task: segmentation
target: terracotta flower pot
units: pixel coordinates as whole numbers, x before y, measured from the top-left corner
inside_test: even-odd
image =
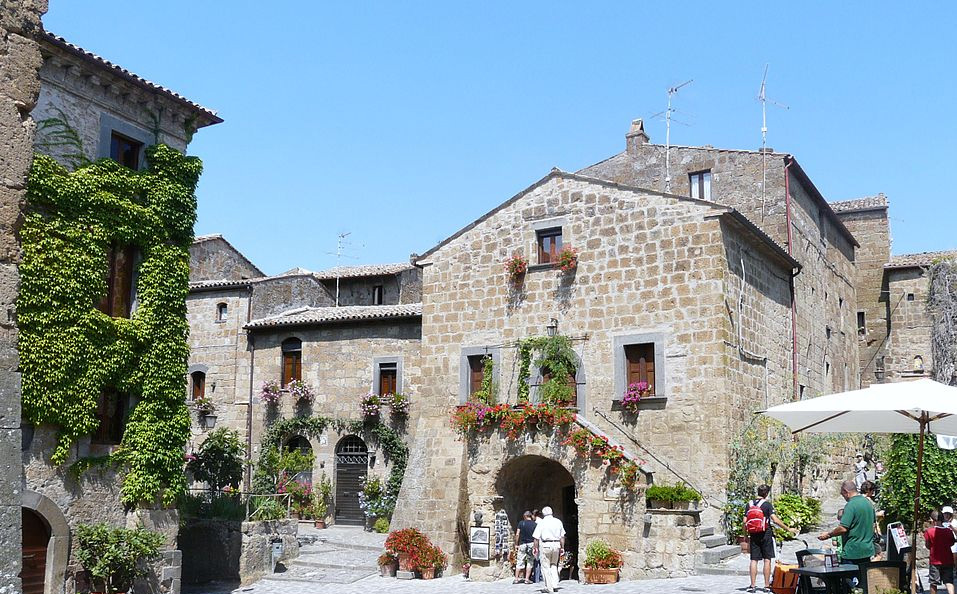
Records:
[[[392,563],[388,564],[379,566],[380,572],[380,576],[385,577],[395,577],[397,572],[398,567],[398,563]]]
[[[413,571],[413,567],[411,565],[411,561],[409,553],[400,552],[398,556],[399,558],[399,569],[406,572]]]
[[[424,568],[419,570],[420,575],[422,580],[429,580],[434,579],[435,575],[435,567],[431,568]]]
[[[585,568],[584,570],[587,584],[609,584],[618,582],[619,572],[619,568],[600,569],[598,568]]]

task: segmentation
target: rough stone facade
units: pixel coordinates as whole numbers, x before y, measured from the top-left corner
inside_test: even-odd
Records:
[[[190,280],[209,279],[236,281],[267,276],[239,251],[220,235],[207,235],[196,238],[190,250]]]
[[[183,554],[183,571],[184,581],[189,584],[200,584],[212,581],[246,585],[272,572],[272,542],[282,542],[283,553],[276,561],[284,563],[298,557],[299,544],[297,540],[298,526],[295,520],[279,520],[260,522],[248,522],[202,519],[192,519],[180,527],[178,540]]]
[[[40,91],[39,70],[41,63],[40,48],[37,38],[42,35],[41,17],[47,10],[47,0],[3,0],[0,4],[0,116],[0,239],[0,315],[0,472],[2,476],[0,491],[0,593],[9,594],[21,592],[21,530],[22,468],[19,458],[21,437],[20,422],[20,380],[18,370],[16,317],[14,311],[18,288],[17,264],[20,256],[18,236],[27,175],[31,161],[35,126],[30,114]]]
[[[931,317],[928,311],[928,298],[929,278],[926,268],[913,268],[887,269],[886,274],[887,293],[885,299],[891,331],[886,346],[883,350],[885,374],[885,381],[899,381],[905,379],[921,377],[933,377],[933,361],[931,345]]]
[[[714,461],[727,459],[729,445],[750,409],[791,399],[790,350],[787,324],[791,274],[798,264],[742,216],[723,206],[556,171],[417,260],[423,271],[422,369],[418,395],[423,409],[415,433],[416,444],[394,519],[396,526],[417,526],[445,549],[462,553],[461,535],[477,507],[490,519],[503,503],[503,494],[490,487],[506,466],[529,455],[545,457],[577,475],[567,447],[532,441],[516,449],[497,435],[460,441],[447,422],[450,408],[465,400],[458,383],[464,353],[470,348],[487,349],[498,357],[499,400],[516,403],[517,340],[543,334],[550,318],[558,319],[560,333],[574,338],[579,361],[578,413],[623,445],[637,438],[644,448],[667,461],[678,477],[654,462],[648,463],[664,481],[687,480],[712,502],[722,499],[727,471]],[[573,484],[578,513],[579,558],[589,538],[603,533],[631,559],[623,573],[625,577],[658,575],[662,567],[646,560],[640,527],[644,511],[643,497],[627,498],[586,470]],[[632,422],[613,407],[624,387],[619,379],[625,344],[652,343],[663,364],[656,366],[656,395],[668,398],[663,410],[643,410]],[[535,255],[536,228],[561,227],[564,244],[579,248],[578,268],[573,274],[561,274],[552,266],[531,266],[519,290],[511,288],[501,264],[514,252]],[[714,523],[720,511],[707,507],[701,515]]]

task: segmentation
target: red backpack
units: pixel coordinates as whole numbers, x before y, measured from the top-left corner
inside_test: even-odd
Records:
[[[761,507],[764,499],[760,499],[749,503],[746,513],[744,525],[747,533],[752,534],[757,534],[764,533],[767,529],[767,519]]]

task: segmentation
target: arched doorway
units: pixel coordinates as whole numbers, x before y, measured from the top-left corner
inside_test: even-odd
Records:
[[[50,528],[39,514],[30,509],[22,508],[22,562],[21,577],[23,594],[44,594],[47,562],[47,552],[51,534]]]
[[[359,493],[367,476],[368,462],[368,449],[364,441],[356,435],[349,435],[340,440],[336,447],[336,468],[335,475],[336,479],[335,496],[335,523],[345,525],[364,525],[364,515],[359,505]]]
[[[499,472],[495,484],[497,493],[502,497],[503,505],[514,530],[524,511],[551,506],[555,517],[563,521],[566,532],[566,550],[575,555],[574,564],[567,573],[568,579],[577,579],[578,563],[578,507],[576,501],[576,486],[574,478],[563,465],[546,457],[534,455],[525,455],[507,461]],[[567,575],[563,572],[562,579]]]

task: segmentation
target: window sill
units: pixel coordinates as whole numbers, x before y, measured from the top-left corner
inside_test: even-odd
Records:
[[[649,396],[651,397],[642,398],[637,405],[638,410],[663,410],[666,408],[667,398],[666,396]],[[621,399],[612,400],[612,411],[624,411]]]
[[[543,264],[528,265],[527,272],[535,272],[551,270],[557,269],[558,267],[557,263],[547,263]]]

